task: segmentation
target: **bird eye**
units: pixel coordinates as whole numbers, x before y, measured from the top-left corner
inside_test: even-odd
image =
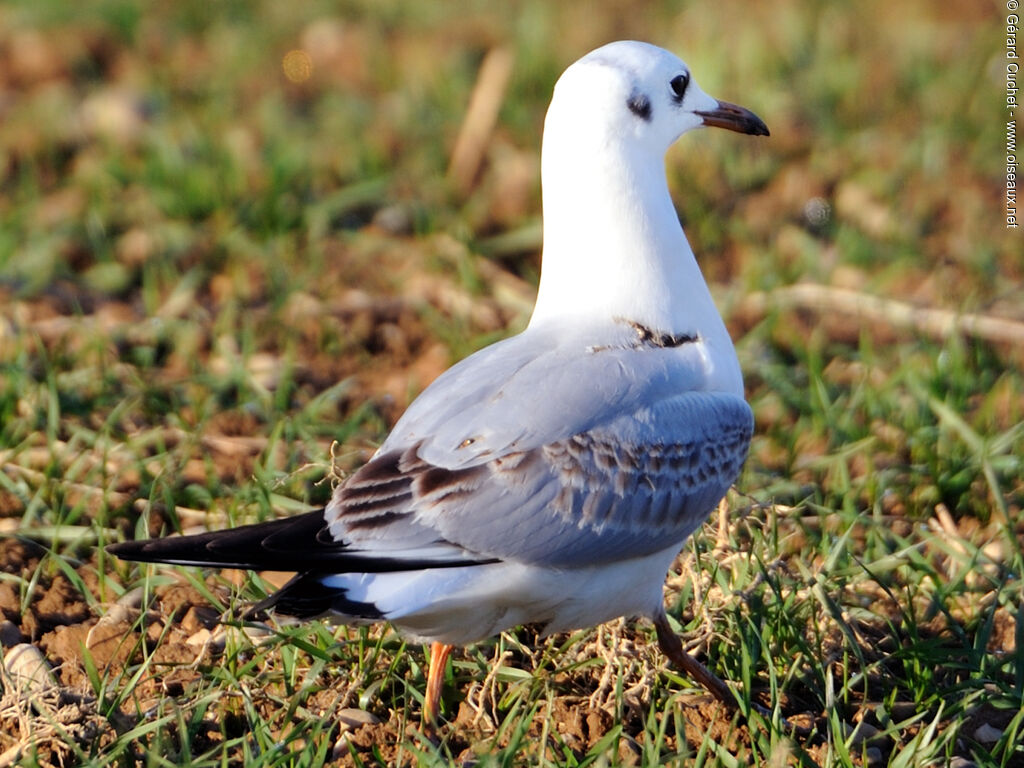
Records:
[[[677,101],[681,101],[683,98],[689,84],[689,76],[686,74],[682,74],[674,77],[670,82],[670,86],[675,96]]]

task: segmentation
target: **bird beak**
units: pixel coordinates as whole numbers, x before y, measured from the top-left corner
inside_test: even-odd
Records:
[[[743,107],[728,102],[718,101],[715,109],[708,111],[696,111],[696,114],[703,118],[703,125],[707,126],[723,128],[744,134],[770,136],[769,130],[763,121],[751,111]]]

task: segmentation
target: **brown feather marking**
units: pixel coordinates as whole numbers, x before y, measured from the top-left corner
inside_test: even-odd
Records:
[[[354,473],[344,485],[346,489],[364,488],[370,486],[377,486],[393,481],[404,474],[400,468],[399,464],[403,456],[401,451],[391,451],[373,458]]]
[[[458,470],[453,470],[437,467],[433,467],[418,474],[414,482],[415,492],[421,497],[433,497],[438,500],[467,489],[475,484],[470,481],[488,470],[482,466],[476,466]]]
[[[362,519],[381,516],[379,512],[393,510],[397,508],[404,510],[408,505],[404,502],[412,501],[412,492],[407,490],[403,493],[385,497],[363,496],[342,496],[343,507],[340,516],[345,519]]]
[[[361,517],[347,522],[347,527],[348,531],[368,530],[385,527],[395,521],[405,516],[405,512],[399,512],[392,511],[370,516]]]
[[[376,484],[364,483],[357,485],[348,484],[342,487],[339,493],[341,500],[356,502],[366,500],[385,500],[395,498],[407,494],[412,479],[404,475],[399,475]]]

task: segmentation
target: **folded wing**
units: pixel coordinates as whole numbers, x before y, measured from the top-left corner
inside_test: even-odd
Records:
[[[690,392],[657,403],[584,432],[540,446],[508,452],[475,465],[451,469],[424,460],[417,444],[380,453],[338,490],[326,513],[331,537],[383,553],[403,539],[407,546],[425,546],[431,540],[454,545],[477,557],[509,560],[550,567],[573,568],[653,554],[683,540],[698,526],[736,478],[745,459],[753,425],[749,406],[739,397],[718,393]]]

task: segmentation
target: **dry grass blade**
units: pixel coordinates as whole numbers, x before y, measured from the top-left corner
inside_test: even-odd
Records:
[[[861,323],[878,324],[901,330],[910,330],[942,341],[956,335],[964,335],[992,342],[1024,346],[1024,322],[1003,318],[930,307],[920,307],[898,300],[876,296],[853,290],[810,283],[799,283],[770,291],[754,293],[744,298],[737,309],[739,316],[760,317],[775,309],[801,309],[823,314],[842,314]]]
[[[510,48],[498,47],[490,50],[484,58],[452,154],[448,170],[449,178],[461,194],[467,194],[472,187],[482,163],[490,137],[496,123],[499,110],[504,99],[514,62],[514,56]]]

